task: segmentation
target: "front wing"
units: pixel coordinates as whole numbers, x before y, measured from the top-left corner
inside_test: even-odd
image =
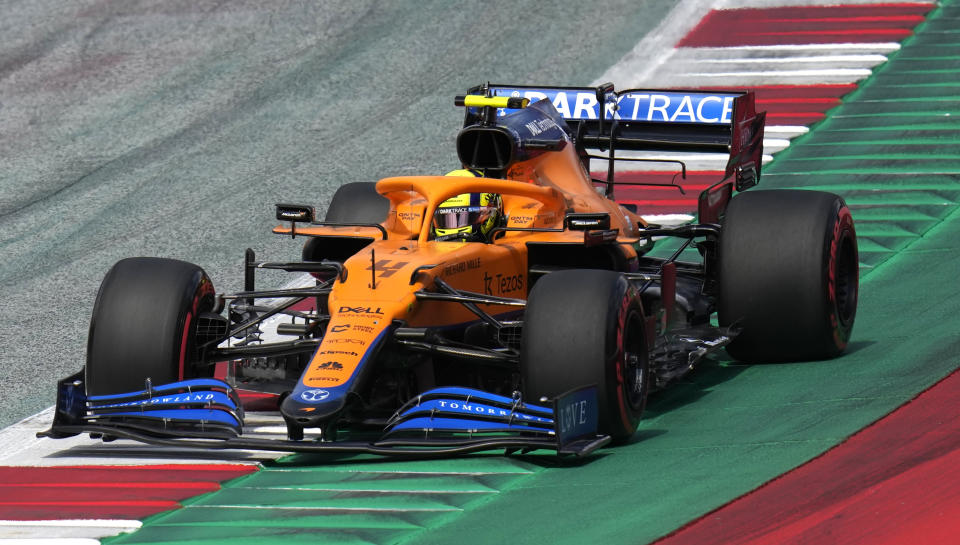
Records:
[[[145,390],[108,396],[86,396],[82,371],[59,382],[56,411],[52,427],[37,436],[61,439],[85,432],[105,438],[123,438],[155,445],[210,449],[234,449],[312,453],[365,453],[422,457],[441,456],[504,448],[507,453],[543,449],[554,450],[559,455],[585,456],[608,443],[611,438],[597,433],[597,411],[596,388],[589,385],[554,398],[550,407],[527,404],[518,398],[510,398],[467,388],[438,388],[424,393],[411,400],[394,414],[379,437],[371,441],[342,441],[263,439],[244,436],[244,414],[236,392],[227,383],[214,379],[197,379],[156,386],[147,382]]]

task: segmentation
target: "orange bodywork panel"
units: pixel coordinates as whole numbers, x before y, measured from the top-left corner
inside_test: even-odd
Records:
[[[438,277],[459,291],[525,300],[529,286],[527,254],[527,242],[584,245],[584,231],[562,230],[566,213],[607,213],[610,217],[610,228],[618,230],[616,243],[627,258],[636,257],[640,218],[598,194],[585,169],[581,165],[571,145],[556,153],[547,153],[510,167],[507,179],[442,176],[413,176],[386,178],[377,183],[377,190],[391,202],[387,218],[380,224],[386,231],[386,237],[375,227],[297,226],[294,234],[319,236],[372,238],[372,242],[344,262],[345,278],[335,281],[328,302],[331,317],[321,344],[302,376],[303,385],[314,388],[334,388],[348,384],[357,370],[379,345],[378,340],[397,319],[412,327],[424,326],[439,327],[470,323],[479,318],[463,305],[416,299],[417,290],[434,290],[434,279]],[[547,228],[559,231],[506,231],[489,243],[432,241],[430,221],[439,203],[459,194],[476,192],[498,193],[502,196],[506,228]],[[495,316],[517,311],[516,306],[484,305],[483,311]],[[277,227],[273,232],[291,234],[293,228]]]

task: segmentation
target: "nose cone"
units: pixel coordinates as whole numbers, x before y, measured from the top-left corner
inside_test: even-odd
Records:
[[[281,413],[285,418],[304,428],[321,427],[339,412],[345,404],[345,397],[342,389],[327,389],[298,387],[293,393],[284,399],[280,407]]]

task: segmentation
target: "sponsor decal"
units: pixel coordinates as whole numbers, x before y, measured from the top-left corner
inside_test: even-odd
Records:
[[[450,276],[462,273],[463,272],[480,268],[481,264],[480,258],[475,258],[444,267],[443,272],[443,276]]]
[[[310,403],[316,403],[324,400],[328,398],[330,394],[329,391],[322,389],[312,389],[301,392],[300,397],[303,401]]]
[[[410,263],[406,261],[398,261],[394,262],[391,260],[387,259],[377,261],[376,264],[366,268],[369,271],[375,270],[377,278],[386,278],[391,276]]]
[[[546,118],[548,119],[541,119],[529,122],[525,126],[531,136],[537,136],[545,131],[558,126],[552,119]]]
[[[532,223],[537,216],[520,216],[512,215],[510,218],[510,223],[521,224],[527,224]]]
[[[215,399],[215,394],[208,392],[202,393],[188,393],[157,397],[146,400],[141,400],[105,405],[98,405],[96,409],[125,407],[136,406],[143,406],[169,404],[200,403],[205,403]]]
[[[532,422],[551,424],[551,419],[513,412],[507,409],[465,402],[461,402],[444,400],[437,400],[437,404],[443,409],[465,413],[483,415],[502,417],[512,417],[516,420],[523,420]]]
[[[560,424],[561,432],[565,432],[587,424],[587,400],[582,400],[561,408],[558,418]]]
[[[325,354],[342,355],[357,356],[359,353],[351,351],[333,350],[324,350],[318,353],[321,354]]]
[[[350,324],[344,324],[342,325],[331,326],[331,332],[334,333],[338,333],[352,329]]]
[[[639,91],[607,96],[603,109],[605,119],[682,123],[730,124],[736,95],[683,92],[648,92]],[[599,118],[600,107],[594,90],[524,89],[497,88],[493,91],[499,96],[525,97],[533,101],[544,99],[550,100],[553,105],[564,118],[578,120],[595,120]],[[497,115],[505,115],[513,111],[499,109]],[[534,132],[528,124],[527,129]]]
[[[418,212],[397,212],[397,216],[402,220],[412,222],[418,220],[422,215]]]
[[[382,316],[383,314],[381,306],[376,308],[370,307],[359,307],[339,306],[338,312],[342,313],[357,314],[379,315]]]
[[[301,221],[306,218],[306,213],[303,211],[281,210],[280,215],[285,219],[290,220]]]
[[[302,384],[309,386],[329,388],[341,386],[349,382],[359,365],[363,363],[368,352],[364,350],[351,351],[347,350],[329,350],[326,344],[314,356],[301,378]],[[380,330],[377,340],[386,335],[386,330]],[[355,324],[351,324],[351,330],[357,330],[361,328]],[[353,348],[352,346],[338,345],[344,348]],[[375,341],[369,341],[371,344]]]
[[[488,295],[500,295],[519,291],[524,289],[524,274],[509,275],[497,274],[491,276],[486,272],[484,272],[483,280],[484,284],[484,292]]]
[[[323,340],[326,343],[338,343],[355,344],[363,346],[367,344],[364,340],[353,338],[331,338]]]
[[[597,422],[596,388],[590,387],[567,394],[555,401],[555,418],[557,422],[557,435],[561,445],[569,440],[588,434],[595,433]]]

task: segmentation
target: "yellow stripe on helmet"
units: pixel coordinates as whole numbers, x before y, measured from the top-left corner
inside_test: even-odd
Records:
[[[458,169],[452,171],[445,174],[445,176],[472,177],[481,177],[476,171],[469,169]]]

